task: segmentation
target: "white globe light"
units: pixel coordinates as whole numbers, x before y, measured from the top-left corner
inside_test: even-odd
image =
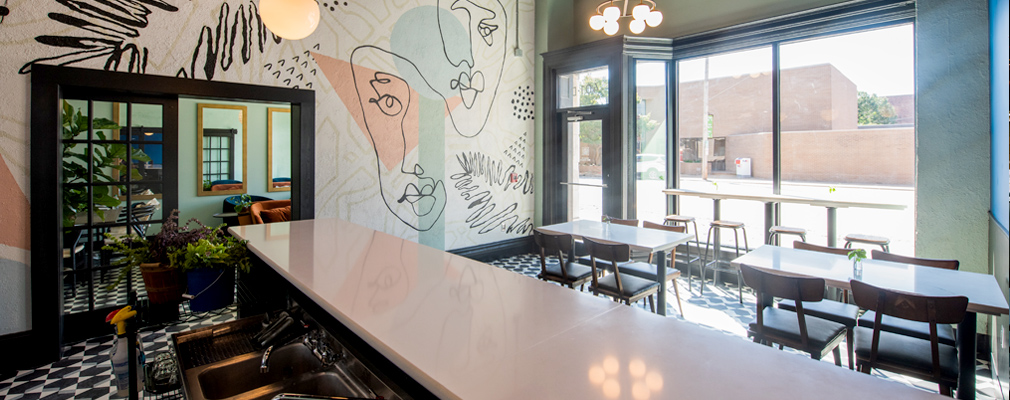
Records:
[[[646,19],[646,23],[647,23],[649,27],[655,27],[659,25],[663,20],[663,15],[660,11],[656,10],[649,13]]]
[[[643,32],[645,28],[646,24],[644,20],[639,19],[635,19],[629,24],[629,28],[631,32],[635,34],[639,34]]]
[[[621,15],[621,11],[618,7],[614,6],[609,6],[603,10],[603,15],[607,22],[611,22],[612,21],[616,22]]]
[[[259,0],[259,13],[265,26],[274,34],[287,40],[298,40],[307,37],[317,28],[320,18],[320,11],[318,3],[313,0]]]
[[[632,13],[634,19],[639,20],[645,20],[652,9],[647,5],[643,4],[639,4],[633,8]]]
[[[589,20],[589,24],[592,29],[597,31],[603,28],[606,22],[605,17],[598,14],[593,16]]]
[[[615,21],[610,21],[605,24],[604,28],[604,32],[609,36],[616,34],[619,29],[619,24]]]

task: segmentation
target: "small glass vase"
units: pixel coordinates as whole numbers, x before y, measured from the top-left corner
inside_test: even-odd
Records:
[[[863,271],[863,261],[858,259],[854,260],[853,261],[853,278],[857,280],[861,280],[862,279]]]

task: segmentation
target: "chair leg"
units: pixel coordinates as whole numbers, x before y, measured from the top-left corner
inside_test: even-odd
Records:
[[[676,280],[675,278],[672,282],[675,295],[678,304],[678,308],[682,317],[684,316],[681,300],[679,294],[679,289]]]
[[[654,299],[654,295],[649,295],[648,298],[648,303],[650,307],[650,309],[652,313],[656,313],[656,307]]]
[[[840,367],[842,366],[841,361],[841,354],[840,349],[837,345],[832,349],[832,353],[834,360],[836,366]]]
[[[854,345],[853,332],[854,328],[848,328],[846,331],[846,344],[848,356],[848,366],[850,370],[854,370]]]
[[[950,397],[952,396],[952,392],[950,387],[946,385],[940,384],[939,385],[939,390],[940,394],[946,396]]]
[[[738,277],[738,292],[739,302],[742,306],[743,303],[742,298],[742,286],[743,284],[742,275],[738,269],[737,273]],[[738,258],[740,255],[738,231],[734,228],[734,236],[736,251],[735,253]],[[747,241],[746,234],[745,230],[743,231],[744,235],[745,247],[747,247]]]
[[[710,227],[707,237],[706,244],[705,255],[700,259],[701,265],[701,274],[700,279],[701,283],[700,288],[700,294],[703,295],[705,286],[707,263],[708,256],[711,245],[712,230],[716,228]],[[716,278],[718,274],[717,271],[715,274]]]

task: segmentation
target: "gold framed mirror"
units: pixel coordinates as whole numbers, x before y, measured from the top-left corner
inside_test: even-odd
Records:
[[[267,192],[291,191],[291,116],[289,108],[268,108],[267,135],[267,157],[268,161],[267,168]]]
[[[212,104],[197,104],[197,169],[198,196],[211,196],[244,194],[248,191],[247,178],[247,106]]]

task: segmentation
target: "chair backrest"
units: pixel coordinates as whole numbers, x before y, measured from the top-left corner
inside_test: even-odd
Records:
[[[953,324],[963,320],[969,300],[963,296],[940,297],[936,296],[927,296],[881,288],[853,279],[850,283],[855,303],[861,308],[874,311],[879,315],[883,314],[914,321],[925,322],[933,324]],[[875,326],[879,326],[878,320]]]
[[[952,324],[962,321],[966,314],[966,309],[969,302],[966,296],[941,297],[927,296],[881,288],[856,280],[851,280],[850,284],[855,302],[860,308],[871,310],[876,312],[869,360],[871,365],[876,362],[883,314],[912,321],[926,322],[929,324],[932,361],[932,375],[939,379],[941,375],[937,324]]]
[[[825,283],[824,279],[820,278],[785,275],[744,264],[741,268],[741,272],[746,285],[752,288],[760,295],[765,295],[802,302],[815,302],[823,299]]]
[[[540,250],[540,255],[542,268],[546,268],[546,256],[557,256],[564,270],[566,261],[573,255],[574,240],[571,234],[558,234],[543,232],[538,230],[534,230],[534,239]]]
[[[626,244],[611,243],[595,241],[589,238],[583,238],[583,239],[592,262],[594,287],[596,284],[597,269],[596,260],[601,259],[610,262],[614,270],[619,291],[623,292],[623,288],[618,263],[626,262],[630,260],[630,246]]]
[[[951,270],[959,270],[959,260],[948,260],[932,259],[918,258],[899,255],[878,250],[872,250],[871,255],[874,260],[881,260],[902,263],[925,266]]]
[[[679,233],[685,233],[687,228],[686,226],[672,226],[661,224],[654,223],[649,221],[642,221],[643,227],[645,228],[662,230]]]
[[[250,216],[252,219],[254,224],[263,224],[264,222],[260,214],[264,210],[286,207],[291,205],[291,200],[272,200],[270,201],[254,202],[249,208]]]
[[[64,249],[74,249],[82,239],[83,233],[82,229],[71,228],[63,231],[63,243],[62,245]]]
[[[843,255],[847,256],[851,249],[829,247],[812,244],[800,241],[794,241],[793,246],[796,249],[811,251],[815,251],[834,254]]]
[[[639,222],[639,220],[635,219],[624,219],[610,218],[610,221],[615,224],[623,225],[628,226],[638,226]]]

